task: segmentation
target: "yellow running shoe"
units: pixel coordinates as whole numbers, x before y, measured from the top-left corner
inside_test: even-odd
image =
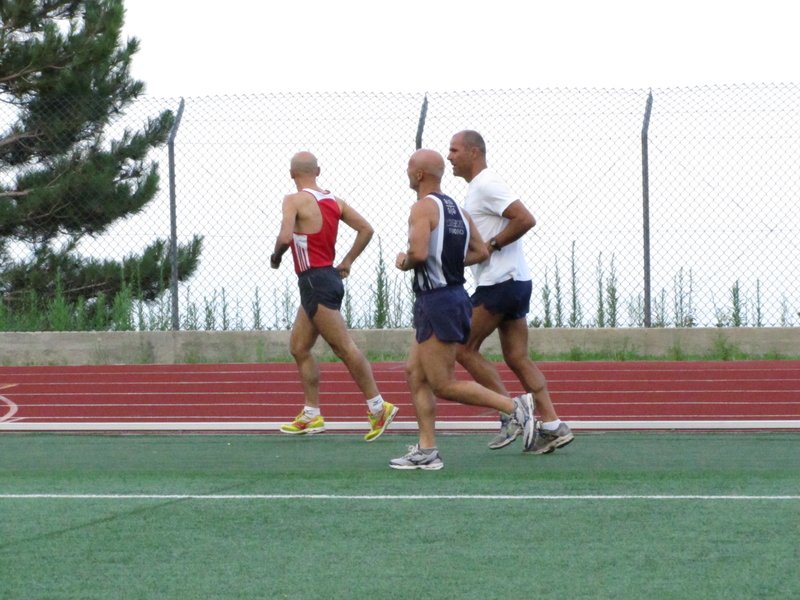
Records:
[[[379,437],[393,420],[399,409],[391,403],[384,401],[382,411],[376,415],[371,414],[368,410],[368,418],[371,428],[370,432],[364,437],[365,441],[369,442],[373,441]]]
[[[321,415],[313,419],[308,419],[302,411],[292,423],[281,425],[280,430],[281,432],[289,434],[307,434],[320,433],[325,431],[324,420]]]

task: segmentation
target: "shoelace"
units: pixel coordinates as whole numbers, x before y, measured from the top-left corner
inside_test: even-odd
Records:
[[[545,430],[539,427],[537,429],[539,438],[549,438],[554,439],[559,437],[556,430]]]
[[[432,456],[422,452],[418,445],[411,445],[406,447],[409,452],[402,458],[404,458],[410,461],[414,461],[427,460],[432,458]]]

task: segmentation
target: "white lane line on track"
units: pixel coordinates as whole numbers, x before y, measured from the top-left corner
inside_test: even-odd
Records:
[[[123,500],[127,499],[158,500],[276,500],[299,499],[322,500],[504,500],[708,500],[737,500],[741,501],[760,500],[800,500],[800,495],[346,495],[324,494],[249,494],[227,495],[153,494],[0,494],[0,499],[94,499]]]
[[[18,410],[18,406],[14,402],[3,396],[0,396],[0,402],[5,403],[8,407],[8,412],[4,415],[0,416],[0,422],[9,422],[14,415]],[[6,387],[11,387],[9,386],[3,386]]]

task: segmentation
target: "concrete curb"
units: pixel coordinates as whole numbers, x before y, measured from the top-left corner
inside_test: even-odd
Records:
[[[159,331],[155,332],[50,332],[30,333],[0,332],[0,366],[26,365],[156,364],[260,362],[278,360],[291,361],[288,331]],[[634,328],[592,329],[547,328],[530,330],[529,346],[532,351],[547,355],[602,352],[612,354],[633,353],[667,359],[678,352],[688,355],[708,355],[723,348],[734,349],[750,355],[792,357],[800,357],[800,328],[724,328],[654,329]],[[391,330],[351,330],[352,338],[365,353],[405,355],[413,338],[413,329]],[[485,342],[482,351],[500,354],[499,339],[495,333]],[[331,355],[328,346],[320,339],[314,349],[316,355]]]

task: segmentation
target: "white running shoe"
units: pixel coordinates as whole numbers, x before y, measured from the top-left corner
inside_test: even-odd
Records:
[[[402,457],[390,460],[389,465],[391,468],[405,470],[417,469],[428,470],[437,470],[444,467],[437,448],[429,454],[424,453],[420,450],[419,445],[408,446],[409,453]]]

